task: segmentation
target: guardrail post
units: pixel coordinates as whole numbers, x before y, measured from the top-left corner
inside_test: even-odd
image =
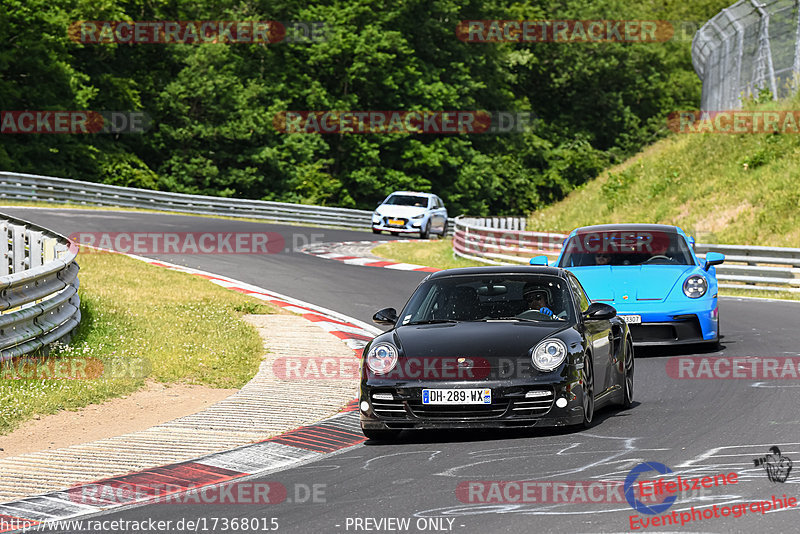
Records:
[[[10,241],[9,234],[9,224],[4,221],[0,221],[0,276],[4,276],[11,273],[13,260],[11,257],[9,246]]]
[[[12,236],[11,239],[11,255],[12,259],[11,264],[12,273],[20,272],[26,269],[25,262],[26,257],[25,242],[25,227],[12,224],[10,227]]]

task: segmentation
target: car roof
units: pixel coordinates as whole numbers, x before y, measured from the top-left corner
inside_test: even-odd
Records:
[[[448,269],[436,272],[430,275],[427,279],[438,279],[459,276],[476,275],[499,274],[527,274],[557,276],[562,279],[566,277],[565,270],[560,268],[543,266],[497,266],[475,267],[460,268]]]
[[[677,233],[680,229],[674,225],[651,224],[625,223],[623,224],[605,224],[580,227],[572,231],[576,234],[583,234],[595,232],[622,231],[630,231],[634,230],[645,231],[658,231],[670,233]]]
[[[395,191],[386,197],[397,194],[409,195],[420,196],[430,197],[435,196],[434,194],[430,193],[419,192],[407,191]]]
[[[685,237],[687,234],[679,227],[673,225],[634,223],[621,223],[617,224],[606,224],[586,226],[577,228],[571,231],[569,236],[580,235],[585,235],[589,233],[625,231],[676,233]]]

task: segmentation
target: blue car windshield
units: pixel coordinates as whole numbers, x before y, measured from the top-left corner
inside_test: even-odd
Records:
[[[392,195],[384,201],[384,205],[398,205],[403,206],[428,207],[428,198],[419,196],[405,195]]]
[[[405,325],[422,323],[499,320],[548,322],[574,322],[576,316],[570,291],[566,281],[554,276],[522,274],[492,274],[488,275],[469,275],[435,278],[421,285],[415,292],[402,312],[398,325]],[[544,312],[539,310],[547,308]]]
[[[564,251],[559,263],[560,267],[603,266],[676,265],[694,265],[694,260],[686,242],[680,234],[674,232],[654,231],[620,231],[590,232],[577,234],[570,238],[564,246]]]

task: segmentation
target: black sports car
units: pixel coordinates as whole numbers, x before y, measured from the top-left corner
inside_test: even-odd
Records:
[[[628,327],[609,304],[591,303],[574,274],[560,268],[520,266],[453,269],[430,274],[417,288],[399,316],[392,307],[378,311],[373,318],[376,323],[394,326],[374,339],[365,347],[362,358],[360,397],[361,427],[367,438],[391,441],[403,430],[414,429],[591,425],[595,409],[612,402],[630,408],[633,396],[634,353]]]

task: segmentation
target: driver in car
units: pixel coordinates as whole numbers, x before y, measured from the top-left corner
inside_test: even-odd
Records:
[[[523,297],[526,301],[530,309],[541,313],[548,316],[553,316],[553,311],[548,306],[550,305],[549,298],[549,292],[536,285],[527,284],[523,290]]]

